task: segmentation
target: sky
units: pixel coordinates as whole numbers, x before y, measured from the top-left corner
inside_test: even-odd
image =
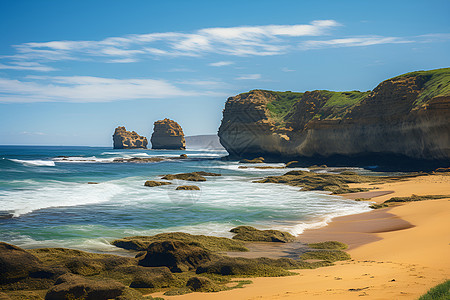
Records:
[[[123,126],[150,138],[154,121],[168,117],[175,120],[183,127],[185,135],[215,134],[219,127],[225,102],[228,97],[254,89],[300,92],[321,89],[338,91],[353,90],[372,90],[383,80],[411,71],[450,67],[450,1],[421,0],[397,1],[288,1],[284,0],[212,1],[156,1],[72,0],[49,1],[0,0],[0,145],[47,145],[112,146],[112,135],[116,126]]]

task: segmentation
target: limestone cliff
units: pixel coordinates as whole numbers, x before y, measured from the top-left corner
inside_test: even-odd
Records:
[[[270,156],[287,158],[344,156],[351,157],[370,155],[393,156],[402,156],[413,159],[450,161],[450,68],[427,71],[421,71],[405,74],[382,82],[373,91],[363,92],[356,91],[346,92],[316,91],[300,93],[255,90],[232,97],[227,100],[218,134],[222,145],[227,149],[231,156],[242,157]]]
[[[131,131],[127,131],[125,127],[117,127],[113,135],[113,145],[114,149],[129,149],[142,148],[146,149],[148,144],[147,139],[146,137],[138,135],[135,131],[129,132]]]
[[[152,149],[171,149],[176,150],[178,149],[183,150],[186,148],[186,144],[184,134],[182,129],[180,125],[176,122],[172,120],[165,118],[167,119],[156,121],[154,124],[154,130],[151,139]]]

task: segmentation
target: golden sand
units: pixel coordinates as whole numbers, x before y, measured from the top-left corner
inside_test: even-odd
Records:
[[[450,278],[450,198],[407,203],[390,208],[377,210],[362,214],[337,218],[324,228],[306,231],[299,238],[306,242],[337,240],[350,244],[349,252],[354,260],[337,263],[333,266],[310,270],[296,270],[297,276],[270,278],[252,278],[253,283],[241,289],[215,293],[195,293],[179,296],[164,296],[165,299],[326,299],[416,299],[430,288]],[[377,185],[377,191],[392,191],[394,192],[371,199],[379,203],[395,196],[428,195],[450,194],[450,176],[439,175],[417,177],[406,181]],[[162,296],[161,292],[152,296]],[[364,186],[362,183],[354,186]]]

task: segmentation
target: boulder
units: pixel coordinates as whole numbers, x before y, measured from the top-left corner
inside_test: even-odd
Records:
[[[179,158],[181,159],[185,159],[188,158],[187,154],[181,154]]]
[[[173,282],[174,278],[170,270],[166,267],[152,267],[132,266],[128,266],[130,267],[120,268],[118,271],[122,273],[131,274],[133,275],[133,279],[130,285],[131,288],[158,288],[167,287]]]
[[[290,234],[291,233],[275,230],[259,230],[253,227],[249,226],[239,226],[229,231],[237,234],[232,238],[235,239],[247,241],[254,241],[275,242],[280,242],[285,243],[294,241],[295,237]]]
[[[155,267],[166,266],[173,272],[181,272],[191,270],[196,268],[201,264],[211,261],[211,253],[201,247],[190,245],[180,241],[163,241],[161,242],[152,242],[147,249],[147,254],[140,260],[138,264],[145,267]]]
[[[0,284],[2,284],[19,281],[19,280],[24,279],[30,276],[30,273],[41,271],[42,267],[40,262],[37,258],[26,251],[16,246],[2,242],[0,242]]]
[[[154,130],[151,139],[152,149],[160,149],[183,150],[186,148],[186,144],[183,131],[180,125],[176,122],[172,120],[165,118],[167,119],[156,121],[154,124]]]
[[[206,178],[202,176],[196,172],[191,172],[193,173],[186,173],[172,174],[168,174],[162,177],[161,179],[168,180],[174,180],[174,179],[190,181],[206,181]]]
[[[170,182],[158,181],[154,181],[150,180],[152,181],[146,181],[144,184],[144,186],[151,187],[161,186],[165,185],[169,185],[172,183]]]
[[[99,281],[90,280],[80,276],[72,274],[64,274],[57,279],[54,286],[48,290],[44,300],[76,299],[93,300],[101,300],[114,299],[122,295],[125,289],[125,286],[119,282],[108,279],[103,279]]]
[[[178,190],[199,190],[201,189],[197,186],[193,185],[182,185],[184,186],[179,186],[175,189]]]
[[[113,135],[113,145],[114,149],[130,149],[141,148],[146,149],[148,144],[147,139],[146,137],[138,135],[135,131],[129,132],[131,131],[127,131],[125,127],[117,127]]]

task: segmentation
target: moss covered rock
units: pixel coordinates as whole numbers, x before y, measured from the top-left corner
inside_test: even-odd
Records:
[[[211,252],[197,246],[189,245],[180,241],[164,241],[160,242],[152,242],[147,249],[147,254],[139,261],[139,265],[147,267],[157,267],[164,266],[169,268],[173,272],[182,272],[194,269],[201,264],[211,261],[212,257]]]
[[[169,185],[172,183],[170,182],[161,181],[157,181],[149,180],[151,181],[146,181],[144,184],[144,186],[151,187],[161,186],[165,185]]]
[[[181,232],[172,232],[170,233],[163,233],[152,236],[137,236],[127,237],[113,241],[112,244],[123,249],[141,251],[145,251],[152,242],[172,240],[175,241],[181,241],[187,244],[201,247],[212,252],[225,251],[248,251],[241,241],[229,239],[230,238],[200,235],[193,235]]]
[[[294,241],[295,237],[292,235],[290,233],[276,230],[259,230],[253,227],[249,226],[239,226],[229,231],[237,234],[232,238],[234,239],[246,241],[254,241],[275,242],[280,242],[285,243]]]

